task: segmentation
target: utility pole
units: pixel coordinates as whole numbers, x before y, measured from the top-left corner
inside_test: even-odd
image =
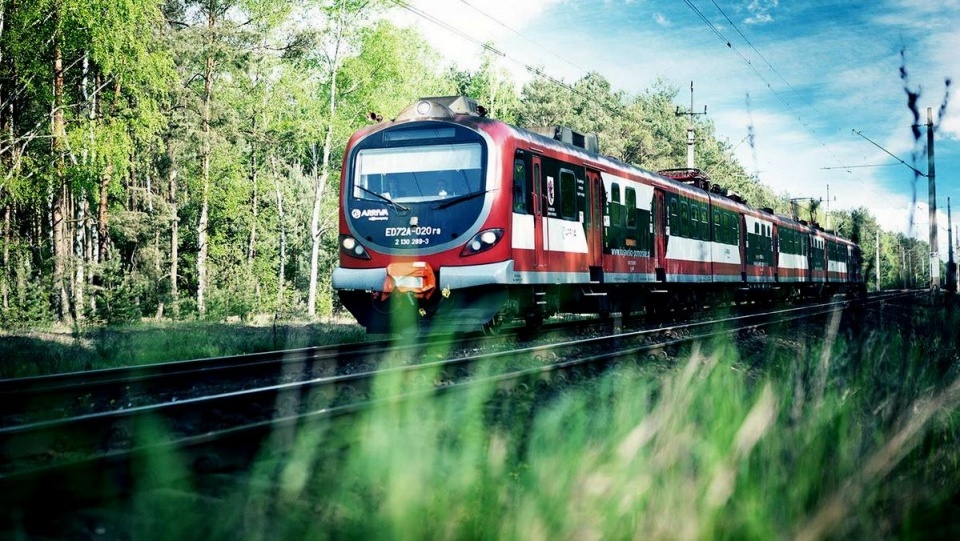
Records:
[[[876,233],[876,288],[877,292],[881,291],[880,274],[880,245],[879,228]]]
[[[899,272],[900,278],[901,289],[905,288],[906,265],[904,252],[902,244],[898,238],[898,247],[900,251],[901,258],[900,273]]]
[[[948,212],[948,227],[947,231],[948,235],[948,261],[946,271],[946,289],[950,292],[955,292],[957,284],[956,281],[956,265],[954,259],[953,236],[952,215],[951,210],[950,197],[947,198]]]
[[[930,288],[933,291],[939,288],[939,274],[938,231],[936,217],[936,198],[934,152],[934,137],[932,107],[927,107],[927,116],[928,177],[929,199],[929,226],[930,258],[931,270],[930,275],[931,279]]]
[[[689,120],[687,132],[687,168],[691,169],[695,168],[694,151],[695,136],[694,123],[694,117],[700,115],[707,115],[707,106],[705,105],[702,113],[694,112],[693,89],[693,81],[690,82],[690,110],[682,113],[678,105],[676,109],[675,116],[688,116]]]
[[[830,193],[829,184],[827,184],[827,189],[826,212],[826,229],[829,230],[831,229],[830,208]]]

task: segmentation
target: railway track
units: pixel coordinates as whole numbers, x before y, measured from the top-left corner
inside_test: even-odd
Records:
[[[406,340],[395,339],[192,360],[0,380],[0,428],[169,402],[225,391],[237,391],[285,383],[373,370],[385,356],[404,357],[415,363],[456,352],[469,352],[481,348],[509,347],[524,329],[507,327],[501,336],[490,338],[478,333],[460,336],[436,335]],[[543,334],[569,333],[571,328],[604,327],[602,322],[565,321],[545,326]]]
[[[22,514],[38,503],[70,506],[116,496],[131,488],[130,478],[161,484],[168,481],[162,472],[143,472],[149,457],[172,452],[194,473],[241,470],[267,446],[282,452],[283,445],[276,437],[322,419],[336,418],[403,400],[466,389],[479,384],[514,389],[568,380],[568,375],[594,374],[613,363],[664,358],[686,344],[724,334],[748,332],[767,325],[784,324],[837,311],[850,304],[844,300],[814,306],[774,310],[748,315],[740,315],[713,321],[682,324],[494,352],[481,352],[410,363],[408,356],[415,352],[416,344],[379,350],[384,359],[379,368],[345,359],[363,351],[370,355],[385,344],[348,347],[338,352],[299,351],[294,355],[311,370],[325,354],[336,360],[335,366],[350,365],[359,370],[257,387],[0,428],[0,507]],[[226,368],[213,359],[205,368],[192,372],[194,376]],[[436,343],[429,343],[420,350],[437,356]],[[377,392],[383,381],[392,381],[390,393]],[[170,377],[181,372],[167,367],[156,369]],[[886,297],[865,301],[874,304],[891,299]],[[101,383],[114,380],[98,373]],[[63,384],[44,388],[61,389]]]

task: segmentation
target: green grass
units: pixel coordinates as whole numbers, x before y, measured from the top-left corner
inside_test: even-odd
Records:
[[[508,391],[490,387],[402,402],[349,418],[311,422],[290,435],[294,449],[280,458],[266,448],[244,482],[211,489],[211,478],[182,480],[177,493],[147,492],[124,510],[129,536],[138,539],[467,539],[471,540],[640,539],[918,539],[958,537],[960,530],[954,518],[960,495],[960,382],[960,344],[954,333],[960,318],[951,308],[924,307],[912,313],[848,314],[846,321],[829,320],[805,342],[773,332],[759,346],[739,350],[725,338],[692,347],[674,360],[636,359],[598,378],[569,378],[566,383],[546,386],[519,385]],[[407,388],[403,377],[392,377],[377,384],[383,396]],[[175,457],[155,457],[144,468],[182,469]],[[200,488],[220,500],[182,496]]]
[[[18,334],[0,334],[0,378],[7,378],[146,364],[177,360],[185,360],[361,341],[365,339],[363,328],[353,323],[289,324],[273,326],[257,326],[223,323],[188,322],[184,323],[152,323],[115,327],[103,327],[75,333],[56,330]]]

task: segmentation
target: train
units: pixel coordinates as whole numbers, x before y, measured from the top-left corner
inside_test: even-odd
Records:
[[[652,172],[599,153],[597,137],[559,126],[524,129],[493,118],[470,97],[452,96],[419,99],[390,120],[370,114],[375,123],[351,135],[344,152],[339,205],[339,262],[332,275],[332,285],[342,303],[370,333],[494,330],[505,321],[521,321],[534,328],[554,314],[624,314],[678,310],[712,303],[816,297],[864,291],[859,245],[813,223],[752,207],[695,168]]]

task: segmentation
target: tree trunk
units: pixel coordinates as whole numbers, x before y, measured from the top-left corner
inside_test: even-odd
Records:
[[[98,244],[96,258],[96,262],[102,262],[106,260],[108,256],[108,197],[109,187],[112,180],[113,164],[108,164],[102,174],[99,190],[98,229]]]
[[[315,195],[311,219],[311,239],[312,243],[309,290],[308,299],[308,315],[315,318],[316,312],[317,286],[320,240],[320,216],[321,204],[325,186],[320,180],[319,166],[316,145],[312,143],[311,148],[312,160],[313,164],[312,171],[312,176],[314,180]]]
[[[215,64],[213,47],[214,41],[214,32],[216,21],[216,0],[210,0],[208,18],[208,35],[203,102],[201,114],[202,126],[201,173],[202,186],[200,215],[198,226],[198,241],[197,272],[198,276],[197,295],[197,310],[202,316],[206,311],[207,273],[209,205],[211,145],[211,128],[210,124],[213,81]]]
[[[171,307],[172,317],[179,317],[178,270],[179,226],[179,220],[177,202],[177,170],[174,152],[173,138],[172,134],[168,134],[166,145],[168,160],[168,196],[171,209],[170,275]]]
[[[3,270],[0,274],[0,295],[2,295],[2,307],[5,311],[9,309],[9,288],[10,260],[10,254],[9,250],[11,242],[11,234],[12,204],[6,204],[4,207],[3,233],[4,243],[2,258]]]
[[[64,75],[62,51],[62,34],[59,27],[60,2],[55,2],[53,9],[57,27],[53,39],[53,71],[52,144],[55,176],[51,206],[54,270],[53,278],[56,310],[60,322],[66,322],[70,316],[70,297],[67,290],[67,282],[66,269],[69,250],[67,246],[67,220],[68,188],[65,176],[65,156],[66,140],[64,110]]]
[[[271,161],[272,173],[275,180],[275,191],[278,213],[279,239],[279,252],[277,306],[276,313],[281,313],[283,306],[283,297],[285,286],[286,233],[285,230],[285,220],[282,189],[277,169],[275,156],[271,156]]]
[[[255,252],[259,210],[258,177],[258,171],[254,151],[251,151],[250,162],[250,173],[252,186],[251,205],[251,225],[248,239],[247,256],[247,262],[248,272],[252,275]]]
[[[329,94],[328,123],[324,141],[320,166],[320,172],[318,176],[316,163],[317,159],[315,145],[313,150],[315,189],[315,196],[311,222],[311,234],[312,244],[309,293],[308,298],[308,316],[316,317],[317,284],[320,246],[321,237],[320,220],[321,203],[329,174],[329,159],[332,148],[333,135],[337,105],[337,76],[339,68],[340,48],[343,44],[345,25],[345,7],[341,5],[334,43],[334,50],[330,58],[329,73]]]
[[[74,289],[74,306],[76,321],[81,322],[84,318],[84,301],[86,277],[85,252],[86,238],[87,214],[87,209],[88,203],[85,196],[82,196],[80,202],[76,206],[76,211],[75,246],[74,244],[76,267]]]
[[[11,210],[12,204],[5,201],[4,190],[0,186],[0,203],[4,203],[3,236],[2,269],[0,269],[0,306],[5,311],[9,309],[9,276],[11,272],[9,253],[11,238]],[[0,77],[0,135],[6,136],[12,123],[11,119],[6,116],[6,108],[2,104],[8,102],[8,87],[3,84],[4,80]],[[4,65],[4,50],[2,37],[5,27],[7,6],[5,4],[0,7],[0,66]],[[0,163],[5,171],[11,171],[12,161],[5,155],[0,155]],[[11,143],[13,139],[11,129],[10,134]],[[12,152],[12,144],[9,151]]]

